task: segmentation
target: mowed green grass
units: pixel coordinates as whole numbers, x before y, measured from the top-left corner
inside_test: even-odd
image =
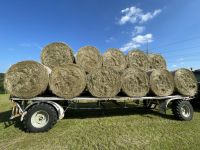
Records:
[[[157,111],[147,110],[141,107],[142,106],[129,109],[124,109],[106,110],[102,111],[98,110],[79,110],[66,112],[66,118],[60,121],[49,131],[45,133],[27,133],[23,131],[22,125],[17,119],[13,122],[9,121],[11,105],[10,101],[8,99],[8,95],[0,95],[0,149],[35,149],[76,149],[74,150],[81,149],[107,149],[111,150],[116,149],[185,149],[199,149],[200,145],[200,114],[199,109],[195,111],[193,120],[188,122],[177,121],[173,116],[169,110],[167,115],[160,115]]]

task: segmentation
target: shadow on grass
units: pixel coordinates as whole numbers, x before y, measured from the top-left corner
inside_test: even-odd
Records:
[[[192,105],[194,110],[194,112],[200,112],[200,105]]]
[[[199,98],[197,99],[192,99],[190,102],[193,107],[194,111],[196,112],[200,112],[200,102]]]
[[[11,115],[11,110],[3,112],[0,113],[0,123],[3,123],[4,124],[4,128],[7,128],[13,125],[21,130],[23,130],[23,126],[21,121],[20,121],[19,117],[16,118],[12,120],[10,119]]]
[[[120,116],[137,115],[141,115],[142,117],[151,118],[153,119],[154,117],[152,115],[161,117],[166,119],[175,120],[176,120],[174,116],[169,114],[162,114],[155,110],[152,110],[140,107],[136,107],[132,108],[125,108],[127,109],[121,108],[109,109],[91,110],[70,110],[66,111],[65,115],[65,119],[77,119],[94,118],[108,117],[115,116]]]
[[[174,116],[170,114],[161,114],[156,110],[147,109],[143,107],[139,107],[135,106],[136,107],[128,108],[118,108],[110,109],[112,108],[107,109],[91,110],[70,110],[66,111],[65,115],[65,119],[77,119],[96,118],[106,117],[117,116],[121,116],[136,115],[140,115],[140,116],[152,119],[154,119],[153,115],[154,116],[158,116],[161,117],[165,119],[176,120]],[[4,128],[7,128],[13,125],[14,125],[14,127],[18,128],[23,131],[24,131],[23,124],[20,120],[20,117],[10,120],[11,112],[11,111],[0,112],[0,123],[2,123],[4,124]]]

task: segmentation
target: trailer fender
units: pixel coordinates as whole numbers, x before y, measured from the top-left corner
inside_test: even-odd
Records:
[[[61,107],[58,103],[51,101],[42,101],[38,102],[40,101],[36,101],[32,103],[27,106],[24,110],[21,116],[21,119],[19,120],[23,121],[24,117],[27,113],[28,109],[29,109],[34,105],[38,105],[42,103],[46,103],[49,104],[54,107],[57,112],[58,116],[59,121],[60,120],[64,118],[65,112],[62,106]]]
[[[166,114],[166,112],[168,105],[171,101],[178,100],[184,100],[188,101],[192,99],[191,97],[186,97],[182,98],[178,97],[176,98],[172,98],[164,100],[159,101],[159,112],[163,114]]]

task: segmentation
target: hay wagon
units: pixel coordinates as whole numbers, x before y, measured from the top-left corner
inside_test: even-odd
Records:
[[[13,104],[12,114],[11,119],[21,116],[21,120],[24,124],[26,130],[30,132],[39,132],[48,131],[56,122],[64,117],[66,111],[70,109],[104,109],[103,103],[108,102],[114,103],[117,107],[122,108],[128,108],[126,104],[127,101],[131,102],[142,101],[146,108],[158,108],[160,113],[166,114],[166,111],[170,103],[172,111],[175,116],[178,120],[188,121],[192,119],[193,115],[193,108],[189,101],[193,97],[188,97],[177,95],[172,96],[158,97],[152,97],[148,96],[144,97],[121,97],[107,98],[85,97],[76,97],[72,99],[65,99],[57,97],[37,97],[29,99],[24,99],[13,97],[10,98]],[[95,102],[96,107],[92,108],[88,107],[79,107],[78,103],[83,102]]]

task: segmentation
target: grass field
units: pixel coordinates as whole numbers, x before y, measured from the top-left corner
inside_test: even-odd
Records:
[[[66,118],[60,121],[49,131],[45,133],[25,133],[23,130],[22,124],[17,120],[13,122],[9,121],[11,104],[8,99],[8,95],[0,95],[0,149],[14,149],[12,150],[21,149],[73,149],[107,149],[111,150],[116,149],[185,149],[199,149],[200,145],[200,114],[199,110],[196,110],[192,121],[186,122],[176,121],[169,110],[167,115],[160,115],[157,111],[147,110],[141,107],[137,107],[130,109],[104,110],[105,111],[94,110],[82,110],[70,111],[66,113]]]

